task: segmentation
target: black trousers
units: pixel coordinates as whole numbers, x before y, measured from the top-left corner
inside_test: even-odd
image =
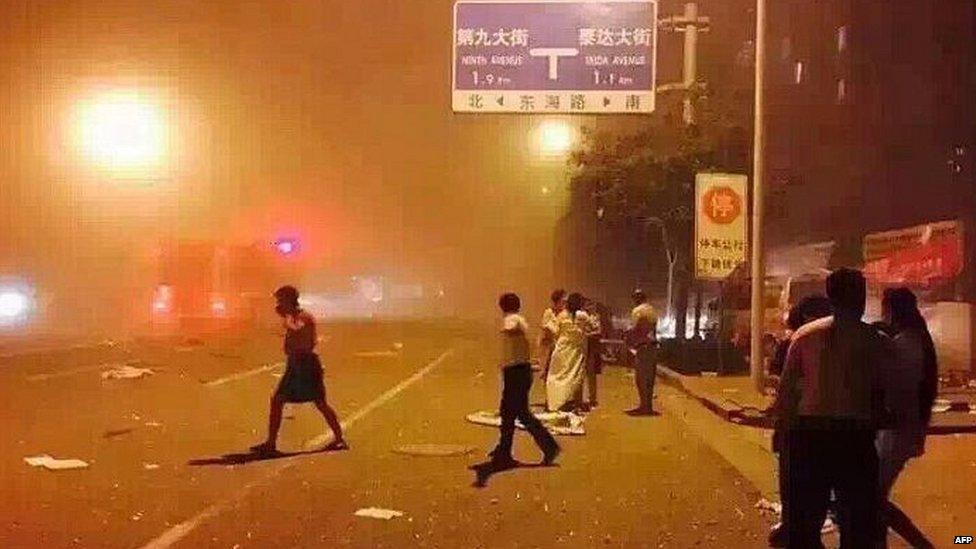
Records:
[[[792,548],[809,548],[822,547],[820,530],[826,516],[832,489],[837,498],[839,524],[841,536],[841,548],[871,548],[877,536],[880,508],[878,459],[874,443],[875,431],[862,429],[796,428],[787,433],[785,470],[788,505],[784,505],[784,519],[788,533],[788,546]]]
[[[496,459],[511,456],[516,419],[522,423],[540,448],[547,452],[557,447],[555,439],[535,416],[531,413],[529,405],[529,395],[532,383],[532,371],[529,364],[519,364],[505,368],[503,372],[503,392],[500,407],[502,421],[500,429],[500,439],[495,454]]]

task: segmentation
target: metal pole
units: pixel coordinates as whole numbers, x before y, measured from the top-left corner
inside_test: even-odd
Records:
[[[750,367],[751,377],[756,389],[761,392],[763,388],[763,338],[765,310],[764,293],[765,269],[763,247],[763,197],[764,175],[763,156],[764,150],[763,101],[766,7],[766,0],[756,0],[755,82],[753,164],[752,223],[751,268],[751,294]]]
[[[684,19],[687,23],[684,29],[684,51],[683,74],[683,84],[686,90],[683,102],[683,118],[686,125],[694,124],[694,113],[692,95],[697,78],[697,61],[698,23],[698,5],[694,3],[685,3]]]

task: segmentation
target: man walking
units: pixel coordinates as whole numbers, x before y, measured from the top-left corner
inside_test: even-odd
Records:
[[[551,466],[561,449],[553,437],[532,413],[529,406],[529,397],[532,381],[532,372],[529,360],[528,325],[523,316],[519,314],[521,304],[518,296],[513,293],[506,293],[499,298],[499,306],[503,315],[501,331],[501,362],[503,388],[500,409],[501,415],[500,438],[497,446],[490,454],[493,467],[497,469],[511,468],[517,465],[512,455],[512,447],[516,419],[522,423],[532,436],[543,453],[543,464]]]
[[[786,508],[787,546],[793,548],[821,547],[820,532],[829,503],[831,489],[836,493],[840,512],[841,547],[870,547],[876,536],[879,517],[878,476],[878,459],[874,445],[876,430],[883,414],[883,400],[879,374],[885,354],[883,341],[875,329],[861,321],[865,309],[866,285],[861,271],[840,268],[828,277],[825,286],[835,314],[802,326],[792,338],[780,384],[775,408],[788,450],[786,472],[791,504]]]

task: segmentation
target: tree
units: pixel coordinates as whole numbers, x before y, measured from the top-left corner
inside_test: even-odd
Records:
[[[695,174],[706,171],[724,171],[745,172],[748,164],[748,96],[711,94],[703,88],[693,92],[692,102],[695,112],[695,123],[688,125],[681,119],[680,101],[666,107],[663,114],[654,116],[646,127],[629,134],[584,130],[581,146],[571,154],[570,207],[571,212],[593,214],[602,222],[625,226],[632,232],[659,230],[664,259],[668,268],[668,309],[675,319],[676,334],[684,334],[690,284],[692,280],[692,253]]]

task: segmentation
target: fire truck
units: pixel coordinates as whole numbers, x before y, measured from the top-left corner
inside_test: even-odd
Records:
[[[273,257],[265,248],[258,245],[228,245],[207,241],[174,241],[161,246],[157,255],[158,278],[149,303],[151,323],[154,329],[189,334],[208,333],[247,329],[264,323],[273,316],[270,295],[278,278]]]

